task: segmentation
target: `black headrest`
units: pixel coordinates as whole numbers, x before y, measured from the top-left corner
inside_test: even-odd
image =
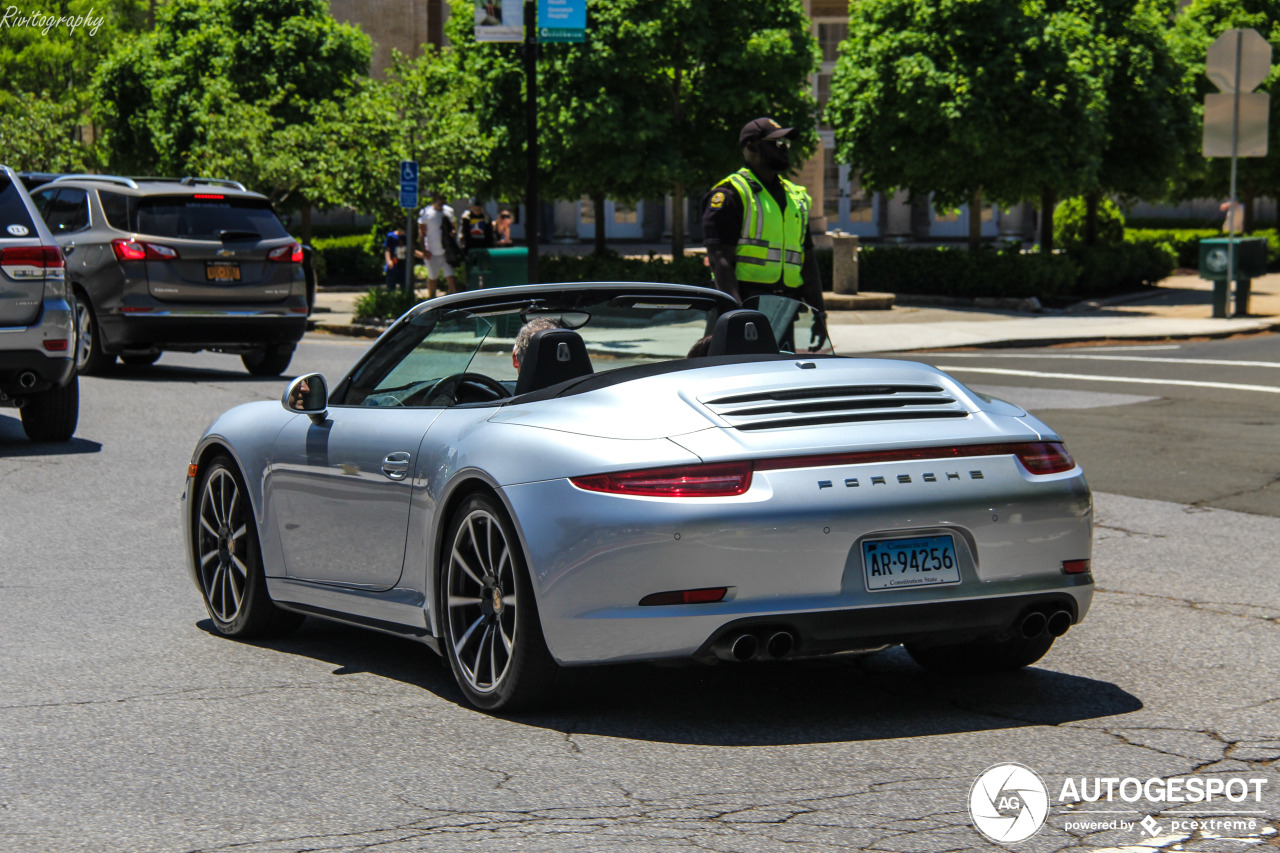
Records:
[[[592,374],[593,370],[584,341],[576,332],[568,329],[553,328],[539,331],[534,334],[522,361],[515,391],[518,395],[542,389],[570,379]]]
[[[779,351],[769,320],[762,312],[749,309],[736,309],[721,315],[717,320],[714,326],[708,351],[708,356],[758,354],[773,354]]]

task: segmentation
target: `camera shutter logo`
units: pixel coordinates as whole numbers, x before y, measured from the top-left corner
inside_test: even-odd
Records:
[[[991,841],[1002,844],[1016,843],[1032,836],[1043,826],[1048,813],[1049,797],[1044,783],[1034,771],[1022,765],[1014,763],[1002,763],[988,768],[972,784],[969,799],[969,811],[975,827]]]

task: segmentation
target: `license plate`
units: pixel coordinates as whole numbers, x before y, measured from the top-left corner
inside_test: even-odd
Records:
[[[240,281],[240,268],[238,263],[230,262],[209,262],[206,266],[206,278],[210,281]]]
[[[938,536],[865,541],[862,546],[866,588],[870,591],[888,590],[940,585],[958,584],[961,580],[952,536]]]

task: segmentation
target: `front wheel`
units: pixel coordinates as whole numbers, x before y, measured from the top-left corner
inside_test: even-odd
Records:
[[[920,666],[933,671],[946,672],[990,672],[1011,670],[1031,665],[1044,656],[1053,644],[1054,638],[1046,633],[1029,639],[1017,636],[998,641],[979,641],[947,645],[922,645],[909,643],[904,646],[910,655]]]
[[[23,430],[31,440],[37,442],[64,442],[70,440],[78,423],[79,396],[78,387],[78,377],[74,376],[66,386],[51,388],[27,399],[20,411]]]
[[[86,297],[78,292],[73,300],[76,330],[76,344],[75,349],[76,371],[82,375],[101,375],[110,369],[116,361],[116,356],[103,352],[101,332],[92,307]]]
[[[440,569],[443,643],[449,664],[468,703],[483,710],[508,712],[532,706],[544,699],[552,688],[558,669],[545,644],[532,587],[517,537],[501,506],[492,497],[480,494],[469,497],[454,515],[445,539]]]
[[[288,368],[295,350],[295,344],[281,344],[267,346],[263,348],[243,353],[241,357],[242,362],[249,373],[255,376],[273,377],[281,374]]]
[[[243,638],[277,636],[290,632],[303,622],[303,616],[276,607],[267,593],[253,511],[241,478],[234,464],[228,457],[218,456],[209,463],[201,475],[196,514],[192,520],[197,574],[206,607],[218,632],[228,636]]]

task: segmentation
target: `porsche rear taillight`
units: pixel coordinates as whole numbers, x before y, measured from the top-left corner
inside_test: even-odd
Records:
[[[0,249],[0,266],[9,277],[16,280],[25,279],[40,279],[48,277],[61,277],[65,264],[63,256],[59,248],[55,246],[28,246],[24,247],[12,247]]]
[[[1075,467],[1075,463],[1063,444],[1054,442],[1015,444],[1015,454],[1021,463],[1030,473],[1040,475],[1058,473],[1071,470]]]
[[[178,259],[179,255],[176,249],[166,246],[133,240],[118,239],[111,242],[113,251],[118,260],[123,261],[157,260],[161,261]]]
[[[301,246],[296,243],[290,243],[270,251],[268,257],[271,261],[280,262],[302,263],[303,259],[303,254]]]
[[[752,466],[749,461],[683,466],[614,473],[572,478],[571,482],[580,489],[630,496],[670,497],[729,497],[743,494],[750,488],[752,477]]]

